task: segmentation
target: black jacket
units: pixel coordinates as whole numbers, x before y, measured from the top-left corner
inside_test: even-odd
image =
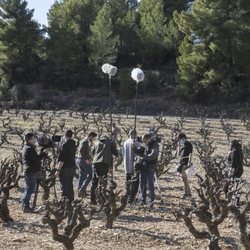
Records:
[[[158,143],[154,140],[151,140],[147,146],[141,146],[138,148],[133,147],[134,152],[138,155],[139,162],[143,163],[142,164],[141,170],[143,171],[154,170],[157,168],[157,163],[159,152],[159,147]]]
[[[44,153],[37,154],[36,150],[34,145],[29,144],[25,144],[22,150],[22,162],[24,166],[25,172],[26,173],[36,173],[40,171],[41,167],[41,158],[47,155]]]
[[[192,154],[193,150],[193,148],[192,144],[188,141],[180,141],[179,144],[179,150],[178,154],[179,160],[179,164],[180,166],[184,166],[188,165],[189,159],[189,155]]]
[[[234,169],[234,176],[232,177],[240,178],[243,173],[243,154],[241,149],[232,148],[230,152],[229,153],[227,160],[228,160],[228,167]]]
[[[60,161],[64,163],[62,168],[71,168],[75,167],[75,162],[76,146],[75,141],[72,139],[68,139],[62,146],[61,150],[59,154],[58,161]]]

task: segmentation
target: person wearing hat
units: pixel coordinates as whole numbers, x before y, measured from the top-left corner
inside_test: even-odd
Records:
[[[24,174],[25,182],[24,192],[22,196],[22,208],[23,212],[32,212],[35,210],[30,207],[30,199],[32,194],[34,193],[37,183],[38,172],[40,171],[42,158],[45,157],[48,149],[43,149],[43,150],[39,155],[37,152],[35,147],[36,139],[35,135],[32,133],[27,133],[25,136],[25,144],[22,150],[22,161],[24,170]]]
[[[190,167],[191,162],[191,158],[193,150],[193,148],[192,144],[188,141],[186,136],[184,133],[180,133],[178,136],[178,151],[177,156],[178,154],[178,160],[177,173],[181,175],[184,185],[184,193],[182,196],[183,199],[191,197],[191,191],[187,176],[186,172],[185,170]]]

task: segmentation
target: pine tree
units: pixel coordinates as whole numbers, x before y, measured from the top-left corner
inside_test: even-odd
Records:
[[[29,10],[27,7],[27,2],[20,0],[1,0],[0,5],[0,69],[2,84],[6,87],[11,87],[17,84],[30,84],[39,80],[39,67],[41,66],[42,58],[42,54],[43,33],[36,21],[32,20],[34,10]]]
[[[96,66],[100,66],[104,63],[115,63],[117,59],[119,40],[119,36],[114,34],[114,26],[112,21],[111,8],[109,4],[104,4],[102,8],[98,13],[94,24],[90,26],[91,31],[91,35],[89,41],[89,45],[91,53],[90,56],[91,63]]]
[[[163,1],[161,0],[157,0],[153,1],[149,0],[141,0],[139,9],[140,19],[140,33],[141,41],[143,45],[143,52],[144,62],[151,64],[158,63],[163,61],[166,55],[164,40],[166,33],[166,23],[167,21],[165,15],[164,16]]]
[[[249,77],[250,39],[249,35],[250,19],[248,18],[250,7],[250,2],[245,0],[195,0],[191,12],[182,13],[180,16],[176,15],[175,19],[178,24],[180,29],[186,36],[180,48],[180,55],[177,61],[179,68],[178,74],[179,78],[179,90],[186,96],[193,100],[203,101],[209,98],[211,102],[220,99],[226,99],[231,101],[246,97],[249,92],[249,88],[247,84]]]
[[[47,66],[44,73],[45,78],[44,81],[56,88],[65,89],[73,89],[79,86],[88,86],[94,83],[89,80],[91,73],[89,69],[89,62],[88,39],[90,35],[90,24],[94,22],[97,12],[101,7],[103,3],[103,0],[64,0],[65,1],[55,2],[51,8],[48,15],[48,32],[47,51],[48,57]]]

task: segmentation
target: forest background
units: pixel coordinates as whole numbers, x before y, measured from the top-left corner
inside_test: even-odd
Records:
[[[48,26],[42,25],[33,19],[34,10],[27,9],[27,0],[0,0],[0,92],[1,104],[16,107],[39,109],[47,109],[52,108],[81,110],[94,106],[99,109],[109,107],[108,77],[101,72],[101,67],[105,62],[118,66],[118,73],[112,80],[112,100],[117,112],[132,108],[135,94],[135,84],[130,75],[133,67],[140,67],[144,71],[146,78],[139,86],[138,113],[149,114],[162,111],[174,112],[175,108],[181,104],[192,108],[194,104],[212,106],[214,111],[230,104],[232,110],[247,104],[250,88],[250,2],[246,0],[152,0],[67,0],[55,1],[48,13]]]

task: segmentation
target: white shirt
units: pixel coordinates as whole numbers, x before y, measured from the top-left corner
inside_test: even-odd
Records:
[[[123,159],[124,169],[126,174],[131,173],[133,172],[134,158],[134,154],[135,154],[132,149],[133,139],[130,138],[124,142],[123,149]],[[135,146],[138,147],[140,146],[140,144],[139,142],[135,140],[134,143]]]

